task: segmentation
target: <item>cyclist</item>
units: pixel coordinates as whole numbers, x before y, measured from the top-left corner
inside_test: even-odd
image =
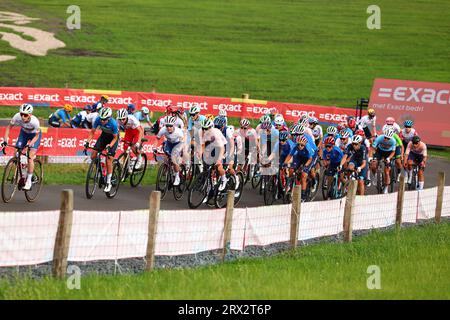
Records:
[[[127,106],[127,110],[128,114],[134,114],[134,113],[136,109],[135,105],[133,104],[128,104]]]
[[[183,120],[178,116],[178,109],[172,105],[168,105],[166,109],[166,114],[162,116],[156,121],[155,122],[152,127],[152,132],[156,134],[160,131],[160,128],[163,128],[165,124],[164,122],[168,116],[171,116],[175,118],[175,122],[174,126],[179,128],[183,130],[185,127]]]
[[[256,164],[258,152],[258,137],[257,133],[255,129],[251,128],[249,120],[244,118],[240,120],[240,129],[236,130],[236,134],[240,136],[243,142],[244,153],[245,159],[249,158],[249,164],[252,165]],[[238,171],[240,168],[241,164],[238,162]]]
[[[225,146],[227,142],[225,138],[219,129],[214,128],[214,123],[209,119],[204,119],[201,124],[202,128],[201,143],[202,146],[201,151],[201,154],[198,155],[199,159],[205,152],[206,147],[208,147],[209,154],[207,155],[213,157],[213,158],[218,170],[220,178],[220,183],[218,188],[219,192],[224,190],[228,181],[222,163],[225,153]]]
[[[124,151],[125,153],[130,145],[134,153],[137,157],[136,164],[136,169],[140,168],[142,164],[142,157],[140,149],[140,143],[144,135],[144,130],[141,125],[138,119],[133,115],[128,113],[128,109],[121,109],[117,111],[117,119],[119,123],[120,127],[125,133],[125,135],[123,139],[124,143]]]
[[[401,130],[400,126],[396,123],[394,118],[393,117],[389,117],[385,119],[385,124],[382,129],[383,131],[389,127],[389,126],[393,126],[394,129],[397,134],[399,134]]]
[[[323,136],[323,130],[319,123],[318,119],[316,117],[312,117],[310,118],[309,119],[309,126],[312,131],[314,139],[315,139],[315,143],[318,148],[320,148],[322,142]]]
[[[377,170],[378,165],[378,161],[382,161],[384,159],[386,164],[384,170],[385,175],[385,179],[384,183],[385,187],[382,193],[387,193],[390,182],[390,160],[395,156],[396,146],[396,141],[393,137],[395,133],[394,129],[388,128],[382,133],[384,134],[377,137],[372,145],[371,153],[369,159],[369,161],[372,173],[375,175]],[[373,156],[373,162],[371,157],[373,153],[374,150],[376,152]]]
[[[296,133],[301,136],[304,135],[306,138],[308,142],[309,147],[314,151],[313,157],[313,161],[312,166],[310,172],[310,177],[316,182],[315,178],[316,172],[320,170],[320,162],[318,161],[319,157],[319,153],[318,148],[315,143],[314,136],[312,135],[312,131],[309,127],[302,125],[300,125]],[[310,134],[305,130],[309,130]],[[314,188],[316,187],[315,185]]]
[[[427,145],[422,141],[420,137],[416,135],[412,139],[408,144],[405,153],[404,168],[405,166],[405,178],[410,185],[412,181],[412,172],[411,172],[413,164],[418,165],[418,189],[423,191],[424,185],[424,172],[428,156],[427,155]]]
[[[109,101],[109,97],[106,95],[102,95],[99,101],[93,104],[92,107],[92,112],[100,112],[100,111],[104,106],[105,108],[105,104]]]
[[[352,140],[349,130],[343,129],[340,133],[338,138],[336,140],[336,146],[338,147],[344,152],[346,151],[347,147],[351,144]]]
[[[171,160],[174,165],[174,185],[177,186],[180,184],[180,179],[179,174],[183,151],[184,147],[185,137],[183,130],[176,126],[177,119],[172,116],[166,116],[166,118],[164,121],[164,127],[161,128],[156,136],[158,140],[164,136],[166,140],[163,147],[166,154],[171,157]]]
[[[50,126],[54,127],[58,127],[70,128],[71,126],[71,118],[70,113],[71,113],[73,109],[72,105],[68,104],[65,104],[63,108],[57,110],[49,116],[48,122]]]
[[[417,135],[418,135],[417,131],[413,128],[413,121],[411,120],[406,120],[404,123],[404,128],[401,130],[399,135],[402,141],[404,148],[405,149],[406,149],[409,142],[412,141],[412,138]]]
[[[295,172],[297,172],[300,167],[303,166],[300,178],[301,181],[302,199],[305,199],[306,196],[307,178],[311,171],[313,167],[313,161],[314,151],[311,147],[305,135],[300,135],[296,137],[296,146],[290,153],[286,158],[284,163],[286,166],[290,164],[289,177],[291,180]],[[289,189],[285,191],[289,193]],[[288,187],[290,184],[288,182]]]
[[[352,144],[348,146],[340,164],[342,166],[350,171],[356,171],[357,175],[358,182],[358,186],[357,191],[359,195],[364,195],[365,191],[365,181],[367,177],[367,161],[368,159],[367,154],[367,150],[363,142],[363,138],[359,135],[355,135],[352,140]]]
[[[364,130],[365,136],[366,138],[370,140],[370,144],[371,143],[373,142],[373,138],[377,136],[376,127],[376,113],[374,109],[370,108],[369,110],[368,108],[368,114],[360,118],[357,122],[358,125]],[[370,129],[369,125],[370,127],[371,125],[372,129]]]
[[[226,125],[226,120],[224,116],[219,116],[214,119],[214,127],[220,131],[227,141],[225,153],[225,157],[223,163],[228,165],[228,170],[232,175],[236,175],[233,167],[234,163],[235,148],[235,144],[234,127]]]
[[[20,126],[21,128],[16,144],[16,147],[24,149],[28,147],[29,149],[29,154],[27,174],[27,178],[23,190],[30,190],[32,185],[32,178],[34,170],[34,161],[37,150],[39,148],[41,140],[41,133],[40,124],[38,118],[33,115],[33,105],[24,103],[19,107],[19,112],[14,115],[5,130],[4,140],[0,146],[4,147],[8,144],[10,129],[14,126]]]
[[[278,114],[274,116],[274,120],[273,120],[272,124],[275,128],[276,129],[281,132],[282,131],[287,131],[289,130],[283,117],[281,114]]]
[[[85,122],[87,127],[91,129],[92,128],[95,121],[98,117],[98,112],[96,112],[92,111],[92,105],[91,107],[91,112],[86,115],[86,117]]]
[[[119,137],[119,128],[116,120],[112,118],[112,109],[108,107],[102,107],[98,113],[98,117],[95,120],[86,142],[85,145],[85,149],[87,149],[98,127],[102,132],[95,145],[91,157],[92,160],[95,160],[97,153],[106,150],[108,156],[106,160],[107,178],[106,185],[103,192],[110,192],[112,186],[111,182],[112,172],[112,164],[115,153],[118,145]]]
[[[355,131],[355,136],[357,135],[362,137],[362,144],[366,147],[367,155],[369,156],[371,148],[371,144],[369,139],[366,138],[365,133],[363,129],[359,129]],[[365,182],[366,186],[371,186],[370,174],[370,170],[366,170],[367,174]],[[368,163],[367,165],[367,169],[369,167]]]
[[[322,154],[323,164],[325,170],[324,172],[326,177],[325,182],[326,183],[325,187],[331,185],[332,178],[336,173],[342,159],[344,155],[341,149],[335,145],[336,141],[333,136],[327,136],[324,141],[324,149]]]
[[[134,113],[135,118],[141,122],[145,122],[150,126],[152,126],[153,125],[150,118],[149,113],[149,109],[146,107],[142,107],[142,109],[141,110]]]
[[[347,123],[348,129],[350,129],[352,131],[352,135],[354,135],[357,130],[360,129],[361,129],[359,125],[357,125],[357,123],[354,117],[350,117],[347,119]]]
[[[72,118],[71,123],[71,127],[74,128],[89,128],[89,127],[86,120],[88,113],[89,115],[92,109],[90,105],[85,105],[83,109],[74,117]]]
[[[259,122],[259,123],[255,129],[258,134],[259,134],[260,130],[261,132],[261,127],[262,123],[271,123],[272,121],[270,116],[268,115],[264,115],[260,117]]]
[[[196,129],[200,129],[202,121],[207,118],[205,116],[200,114],[201,110],[200,107],[196,106],[192,106],[189,110],[189,113],[190,117],[189,117],[187,129],[191,132],[195,126]]]

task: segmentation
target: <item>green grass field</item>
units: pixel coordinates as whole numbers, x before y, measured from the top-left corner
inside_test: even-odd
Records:
[[[0,299],[370,299],[450,299],[450,265],[445,257],[450,256],[450,223],[443,223],[439,225],[431,224],[386,232],[373,231],[369,235],[355,238],[353,243],[347,244],[323,243],[300,248],[272,258],[244,259],[219,265],[194,269],[159,270],[146,274],[114,276],[88,276],[81,278],[81,290],[68,290],[65,282],[48,278],[40,280],[20,279],[12,281],[0,280]],[[367,285],[368,278],[373,274],[367,273],[368,267],[376,264],[380,269],[380,289],[368,290]]]
[[[369,30],[366,26],[368,1],[341,1],[231,0],[226,2],[203,0],[190,1],[168,0],[95,1],[81,0],[77,2],[81,9],[81,30],[66,29],[67,3],[55,0],[2,0],[0,10],[18,12],[40,19],[28,25],[56,33],[57,38],[66,43],[66,48],[51,51],[47,57],[32,57],[12,48],[4,41],[0,41],[1,54],[17,55],[17,59],[1,63],[0,86],[58,87],[135,90],[151,91],[154,87],[160,92],[237,97],[246,91],[252,98],[328,105],[353,106],[358,98],[369,96],[374,78],[380,77],[416,80],[449,82],[450,58],[450,2],[444,0],[418,1],[401,0],[395,1],[381,0],[376,3],[381,9],[381,30]]]

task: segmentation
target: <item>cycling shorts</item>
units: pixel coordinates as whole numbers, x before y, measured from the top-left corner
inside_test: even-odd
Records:
[[[23,147],[30,141],[35,137],[36,133],[27,133],[23,130],[21,128],[19,136],[16,143],[16,147],[22,148]],[[39,136],[35,143],[31,146],[30,145],[31,149],[33,149],[37,150],[40,145],[42,133],[40,132],[39,131]]]
[[[94,147],[96,149],[100,151],[100,152],[104,150],[108,144],[112,141],[114,137],[112,134],[102,133],[98,139]],[[118,139],[116,142],[110,150],[108,155],[115,156],[118,144]]]
[[[401,146],[397,146],[395,150],[395,154],[394,158],[396,159],[401,158],[402,154],[401,153]]]
[[[391,151],[385,151],[378,149],[377,149],[374,155],[374,160],[378,160],[379,161],[388,158],[391,153]]]
[[[137,129],[128,129],[125,131],[125,135],[123,139],[126,142],[128,142],[132,144],[137,144],[135,143],[139,142],[140,131]],[[127,150],[129,145],[128,144],[124,144],[124,151],[126,151]]]
[[[357,174],[358,180],[365,180],[367,176],[367,169],[368,171],[367,164],[361,171],[360,173],[357,173],[357,171],[355,171]],[[355,169],[355,170],[363,164],[355,162],[354,161],[350,161],[349,164],[353,164]]]
[[[340,164],[339,162],[335,163],[331,163],[331,161],[328,166],[325,170],[325,175],[328,176],[334,176],[334,175],[337,171],[337,169]]]
[[[422,162],[424,158],[422,154],[419,154],[411,152],[408,156],[408,160],[412,160],[413,162],[414,163],[418,165]]]
[[[292,165],[292,169],[293,167],[296,171],[300,166],[305,165],[308,160],[308,158],[301,157],[303,158],[298,159],[298,162],[293,162]],[[303,168],[303,172],[308,173],[309,173],[311,169],[314,165],[314,159],[308,166],[304,166]]]
[[[367,139],[371,139],[372,138],[372,134],[369,128],[368,127],[364,127],[366,128],[363,128],[364,134],[365,132],[365,136]]]

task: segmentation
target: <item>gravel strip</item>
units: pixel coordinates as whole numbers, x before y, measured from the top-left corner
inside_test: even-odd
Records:
[[[82,275],[92,275],[135,274],[144,272],[146,264],[144,258],[132,258],[130,259],[121,259],[117,261],[110,260],[85,262],[69,262],[69,265],[76,265],[81,269]],[[155,268],[160,269],[174,269],[200,267],[213,265],[221,262],[221,250],[213,250],[195,254],[176,256],[157,256],[155,259]],[[289,250],[290,246],[286,241],[265,246],[247,246],[244,251],[232,250],[225,257],[226,261],[231,261],[243,258],[257,258],[273,256]],[[11,279],[28,277],[34,279],[36,279],[51,275],[51,262],[42,264],[29,266],[11,267],[6,267],[0,268],[0,279]],[[297,242],[299,246],[307,246],[322,243],[342,243],[343,233],[336,235],[317,238]],[[357,237],[366,235],[375,230],[380,231],[386,231],[395,229],[395,225],[387,227],[369,230],[361,230],[353,232],[353,237]],[[401,228],[405,228],[433,223],[432,220],[422,220],[417,223],[404,223]],[[450,217],[442,217],[442,223],[450,223]]]

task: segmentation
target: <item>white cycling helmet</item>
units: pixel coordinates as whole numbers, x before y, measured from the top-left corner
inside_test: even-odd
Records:
[[[300,125],[307,125],[308,123],[308,116],[306,115],[302,115],[299,120],[298,123]]]
[[[117,112],[117,120],[122,120],[127,118],[128,117],[128,113],[127,109],[123,108],[124,109],[119,109]]]
[[[388,138],[392,138],[394,136],[395,130],[393,128],[389,127],[390,128],[386,128],[383,132],[384,136]]]
[[[209,120],[211,119],[205,118],[202,122],[201,124],[202,128],[207,129],[212,128],[214,125],[213,121]]]
[[[354,135],[356,136],[353,136],[352,141],[352,143],[358,143],[358,144],[362,142],[363,140],[362,136],[358,135]]]
[[[32,114],[33,112],[33,106],[30,104],[29,104],[26,103],[21,105],[19,110],[21,114],[22,113],[27,114]]]
[[[173,126],[175,124],[176,120],[176,118],[172,116],[167,116],[165,119],[164,125],[169,125]]]
[[[193,115],[195,114],[200,113],[200,107],[198,106],[192,106],[189,111],[190,114]]]
[[[303,135],[304,134],[306,130],[306,126],[304,125],[299,125],[295,133],[301,135]]]
[[[218,116],[228,117],[227,116],[227,111],[223,109],[220,109],[219,112]]]
[[[148,114],[149,114],[149,109],[146,107],[142,107],[141,111],[143,112],[141,113]]]
[[[327,129],[327,133],[330,135],[336,135],[337,133],[337,127],[333,126],[329,126]]]
[[[282,115],[281,114],[277,114],[274,118],[274,124],[277,125],[283,125],[284,123],[284,119]]]
[[[247,119],[241,119],[240,124],[240,126],[245,128],[249,126],[250,124],[249,120]]]
[[[108,107],[103,107],[99,112],[99,117],[102,119],[106,119],[111,117],[112,115],[112,109]]]

